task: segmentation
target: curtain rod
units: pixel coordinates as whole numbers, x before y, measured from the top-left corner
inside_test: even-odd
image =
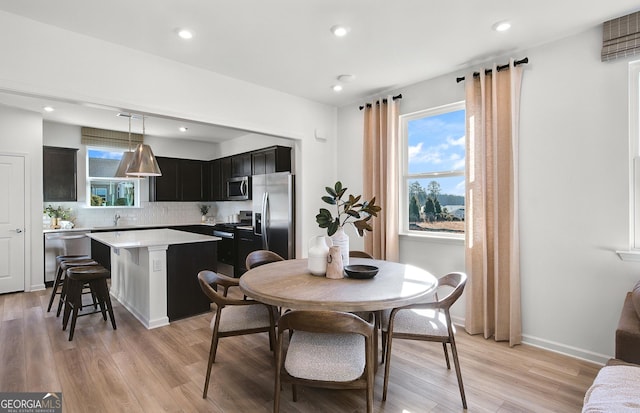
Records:
[[[517,66],[521,64],[526,64],[529,62],[528,57],[523,58],[523,59],[514,61],[514,66]],[[497,71],[500,71],[509,68],[509,64],[507,64],[503,65],[497,66]],[[456,82],[458,83],[466,79],[465,78],[464,76],[462,77],[458,77],[456,78]],[[484,74],[490,74],[492,71],[492,69],[486,69]],[[475,77],[479,76],[479,72],[474,72],[473,76]]]
[[[371,103],[367,103],[364,105],[359,106],[359,109],[362,110],[366,107],[370,108],[372,105]],[[402,94],[400,94],[398,95],[392,97],[393,100],[402,99]],[[383,100],[383,103],[387,103],[387,99],[385,97]],[[377,101],[376,104],[379,104],[379,101]]]

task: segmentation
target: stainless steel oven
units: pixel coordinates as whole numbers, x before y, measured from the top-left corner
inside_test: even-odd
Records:
[[[235,246],[234,241],[234,229],[216,225],[214,228],[212,235],[222,239],[217,243],[218,271],[219,272],[232,277],[234,273],[233,263],[234,265],[234,250]]]

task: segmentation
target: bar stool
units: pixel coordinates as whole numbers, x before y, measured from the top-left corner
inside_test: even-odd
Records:
[[[105,322],[107,318],[108,311],[113,329],[116,330],[116,324],[108,289],[107,282],[110,272],[102,266],[97,265],[95,266],[79,266],[71,267],[67,269],[65,284],[67,289],[67,296],[64,301],[63,331],[65,331],[71,314],[71,323],[69,335],[69,341],[72,341],[74,333],[77,317],[101,312]],[[83,308],[82,299],[82,292],[85,284],[88,284],[93,292],[99,306],[101,310],[95,310],[91,312],[79,314],[77,313]]]
[[[61,268],[61,263],[68,260],[88,259],[92,258],[87,255],[57,255],[56,258],[56,275],[54,280],[53,285],[52,291],[47,310],[48,313],[50,311],[56,295],[60,294],[59,287],[61,287],[64,279],[63,274],[64,274]]]
[[[56,314],[57,318],[59,316],[62,310],[65,299],[66,299],[67,291],[66,275],[69,268],[92,266],[99,266],[99,263],[90,258],[86,258],[84,259],[81,258],[77,259],[71,259],[65,260],[60,262],[60,276],[61,278],[58,282],[62,285],[58,307]],[[93,291],[90,289],[84,293],[91,293],[93,302],[94,308],[97,309],[97,302]]]

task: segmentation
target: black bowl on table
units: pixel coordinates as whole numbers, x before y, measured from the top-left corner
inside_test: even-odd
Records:
[[[355,264],[353,265],[348,265],[343,268],[345,272],[349,278],[360,279],[366,279],[373,278],[378,272],[378,267],[370,265]]]

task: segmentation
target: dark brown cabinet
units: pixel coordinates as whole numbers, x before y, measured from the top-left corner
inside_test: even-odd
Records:
[[[253,230],[236,229],[234,238],[235,244],[235,259],[233,264],[234,268],[234,277],[239,277],[247,271],[246,264],[246,257],[252,252],[262,248],[261,239],[260,237],[254,234]]]
[[[188,202],[207,201],[227,201],[226,189],[227,181],[231,178],[291,171],[291,147],[274,146],[263,149],[208,161],[204,161],[164,157],[156,157],[163,176],[149,178],[149,198],[150,202],[159,201],[184,201]]]
[[[244,154],[235,155],[231,157],[231,177],[239,177],[248,176],[252,175],[252,162],[251,153],[242,153]]]
[[[252,152],[252,175],[259,175],[280,172],[291,172],[291,148],[287,147],[277,146],[257,151]]]
[[[149,178],[149,201],[177,201],[179,196],[178,183],[178,175],[179,159],[174,158],[156,157],[159,166],[162,173],[161,176]]]
[[[43,146],[43,201],[51,202],[77,201],[77,153],[78,149],[72,148],[66,148]]]
[[[217,242],[200,242],[194,243],[169,245],[167,252],[167,315],[170,322],[179,319],[210,311],[210,302],[206,295],[201,290],[197,276],[199,272],[204,270],[217,271]]]
[[[204,199],[203,188],[203,171],[204,161],[182,159],[179,164],[179,180],[181,192],[180,200],[185,201],[201,201]]]
[[[224,197],[222,174],[222,159],[217,159],[207,163],[205,185],[205,199],[209,201],[222,201]]]
[[[203,186],[203,173],[205,161],[162,157],[156,157],[160,168],[162,172],[162,176],[149,178],[149,201],[200,201],[204,199]]]

